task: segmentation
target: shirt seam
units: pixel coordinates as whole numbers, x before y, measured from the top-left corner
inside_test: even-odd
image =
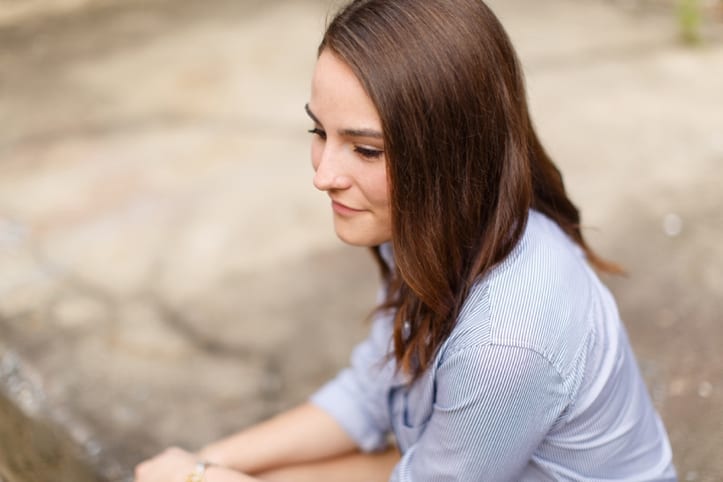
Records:
[[[450,357],[460,352],[485,347],[490,347],[513,348],[524,350],[535,354],[547,362],[548,365],[552,368],[563,383],[565,387],[566,395],[570,398],[569,390],[567,387],[567,378],[551,359],[548,355],[532,345],[528,345],[523,343],[507,341],[488,341],[467,345],[453,349],[446,354],[445,358]]]

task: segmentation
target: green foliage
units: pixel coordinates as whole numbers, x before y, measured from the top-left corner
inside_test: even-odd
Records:
[[[682,38],[685,43],[693,45],[701,42],[701,32],[702,16],[700,0],[678,0],[678,21],[680,26]]]

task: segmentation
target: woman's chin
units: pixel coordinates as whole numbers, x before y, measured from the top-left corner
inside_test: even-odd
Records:
[[[336,229],[336,236],[343,242],[351,246],[364,247],[370,247],[377,246],[389,241],[389,236],[384,236],[379,233],[360,232],[343,229]]]

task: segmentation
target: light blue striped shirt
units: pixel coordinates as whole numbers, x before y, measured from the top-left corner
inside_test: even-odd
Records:
[[[367,339],[354,348],[350,366],[312,396],[311,401],[330,413],[365,452],[382,449],[391,431],[403,455],[390,478],[393,482],[446,481],[512,481],[579,480],[643,482],[676,480],[668,438],[644,384],[612,296],[589,267],[582,252],[551,220],[532,210],[523,237],[510,255],[472,288],[450,337],[444,342],[430,368],[410,387],[403,375],[395,371],[395,361],[385,357],[391,350],[392,327],[390,314],[376,316]],[[390,246],[385,245],[382,251],[391,262]]]

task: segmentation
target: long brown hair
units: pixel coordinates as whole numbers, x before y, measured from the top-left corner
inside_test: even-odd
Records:
[[[560,173],[543,148],[530,121],[521,67],[508,37],[497,18],[481,0],[355,0],[337,13],[329,24],[318,51],[329,49],[350,66],[375,104],[382,123],[390,192],[394,270],[385,269],[377,249],[375,253],[389,288],[385,308],[394,308],[394,355],[400,367],[415,379],[425,370],[442,342],[450,335],[463,302],[474,282],[507,256],[522,236],[531,207],[555,221],[585,252],[591,264],[604,271],[618,271],[617,267],[598,258],[587,246],[581,232],[579,212],[567,196]],[[409,321],[410,331],[403,330],[404,320]]]

